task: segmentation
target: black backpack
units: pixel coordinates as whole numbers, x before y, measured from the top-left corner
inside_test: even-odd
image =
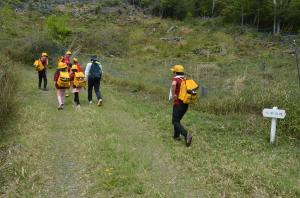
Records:
[[[99,63],[95,62],[92,62],[91,68],[89,74],[89,78],[101,78],[102,74],[102,69],[100,67]]]

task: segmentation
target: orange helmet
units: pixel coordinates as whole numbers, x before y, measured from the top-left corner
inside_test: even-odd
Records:
[[[78,69],[77,65],[72,65],[71,71],[72,70],[78,70]]]
[[[184,67],[181,65],[175,65],[175,67],[174,65],[172,69],[171,67],[171,71],[174,72],[183,73],[184,71]]]
[[[62,69],[67,68],[67,64],[63,62],[59,62],[57,67],[58,69]]]

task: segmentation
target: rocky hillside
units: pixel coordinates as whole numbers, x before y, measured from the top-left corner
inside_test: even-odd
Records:
[[[10,5],[11,6],[17,11],[31,11],[33,10],[38,11],[44,13],[49,13],[58,9],[58,10],[62,10],[66,5],[75,5],[80,8],[86,6],[83,4],[88,4],[92,5],[96,8],[98,9],[103,6],[110,7],[118,6],[120,7],[128,5],[124,0],[124,2],[120,0],[66,0],[68,1],[60,0],[40,0],[36,1],[30,0],[23,0],[15,1],[9,0],[5,2],[0,2],[0,7],[2,7],[6,5]],[[111,11],[115,10],[115,8],[111,10]],[[106,12],[110,11],[106,9]]]

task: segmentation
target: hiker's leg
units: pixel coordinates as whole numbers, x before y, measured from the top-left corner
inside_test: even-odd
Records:
[[[173,108],[172,119],[172,123],[174,127],[174,133],[173,137],[176,138],[180,137],[180,126],[179,107],[178,105],[174,105]]]
[[[77,105],[80,105],[80,101],[79,92],[77,92]]]
[[[179,123],[178,128],[179,126],[180,132],[180,134],[184,136],[186,139],[187,135],[188,131],[187,131],[181,123],[182,122],[180,122],[183,117],[187,111],[188,109],[188,105],[186,104],[180,104],[178,109]]]
[[[66,89],[61,89],[61,98],[62,104],[64,104],[65,94]]]
[[[93,79],[88,79],[88,101],[92,101],[92,97],[93,83]]]
[[[45,90],[47,87],[47,74],[46,70],[43,70],[43,73],[44,85]]]
[[[80,93],[76,92],[74,94],[74,101],[76,105],[79,105],[79,94]]]
[[[187,111],[188,109],[188,104],[180,104],[179,107],[179,116],[180,122]]]
[[[75,104],[77,104],[76,101],[77,101],[76,98],[76,93],[74,91],[73,95],[74,93],[74,100],[73,100]]]
[[[42,82],[42,74],[39,70],[38,72],[38,88],[41,88]]]
[[[63,94],[62,89],[57,89],[57,97],[59,105],[63,104],[62,96],[64,93]]]
[[[100,78],[95,78],[94,81],[94,87],[95,93],[97,97],[97,100],[101,99],[100,86]]]

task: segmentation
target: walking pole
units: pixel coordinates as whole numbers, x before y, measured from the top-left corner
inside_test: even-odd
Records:
[[[295,39],[293,43],[295,50],[296,64],[297,66],[298,74],[299,86],[299,90],[300,88],[300,71],[299,64],[298,51],[298,47],[296,42]]]

